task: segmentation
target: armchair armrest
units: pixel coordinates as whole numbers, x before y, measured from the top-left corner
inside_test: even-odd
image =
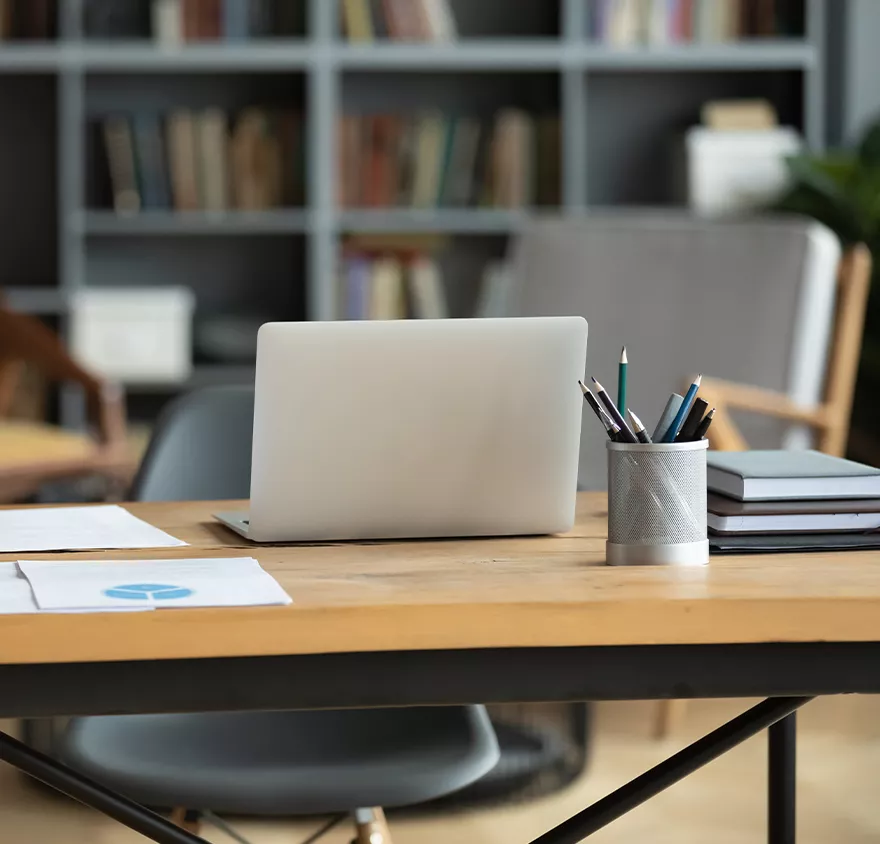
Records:
[[[700,394],[710,405],[719,409],[709,433],[712,446],[719,450],[735,451],[748,449],[748,445],[729,413],[730,410],[741,410],[823,430],[827,425],[827,413],[824,406],[805,406],[794,403],[788,396],[773,390],[716,379],[703,377]]]

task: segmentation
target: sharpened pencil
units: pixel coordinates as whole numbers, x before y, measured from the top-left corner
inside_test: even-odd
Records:
[[[591,380],[593,381],[598,399],[604,406],[611,418],[620,428],[620,435],[621,441],[633,443],[637,443],[638,440],[627,424],[620,412],[601,384],[593,377]]]
[[[623,411],[627,410],[627,384],[628,360],[626,347],[624,346],[621,352],[618,371],[618,392],[617,407]]]
[[[644,426],[638,416],[630,409],[628,411],[632,424],[632,428],[639,442],[646,444],[652,443],[652,441]]]

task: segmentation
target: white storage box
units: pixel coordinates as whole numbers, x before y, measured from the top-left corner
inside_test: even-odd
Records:
[[[161,288],[109,288],[85,289],[73,294],[70,341],[72,354],[85,367],[108,378],[126,383],[163,382],[179,382],[189,378],[192,368],[192,318],[195,297],[187,287],[165,287]]]
[[[696,126],[688,131],[685,138],[686,173],[688,206],[698,215],[715,216],[754,209],[770,203],[784,191],[789,181],[784,159],[802,150],[802,140],[794,130],[787,128],[758,131],[719,131]]]

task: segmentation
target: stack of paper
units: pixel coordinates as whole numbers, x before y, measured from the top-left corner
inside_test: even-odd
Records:
[[[139,611],[178,607],[216,607],[286,605],[293,602],[276,580],[263,570],[255,559],[249,558],[111,561],[21,561],[17,564],[0,564],[0,613]]]
[[[0,510],[0,552],[22,552],[68,550],[159,548],[185,546],[186,543],[143,521],[117,505]]]

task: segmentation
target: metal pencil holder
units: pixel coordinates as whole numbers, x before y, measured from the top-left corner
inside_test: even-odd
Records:
[[[662,565],[695,566],[708,564],[706,454],[708,440],[694,442],[658,444],[633,444],[608,441],[608,523],[607,562],[612,565]]]

